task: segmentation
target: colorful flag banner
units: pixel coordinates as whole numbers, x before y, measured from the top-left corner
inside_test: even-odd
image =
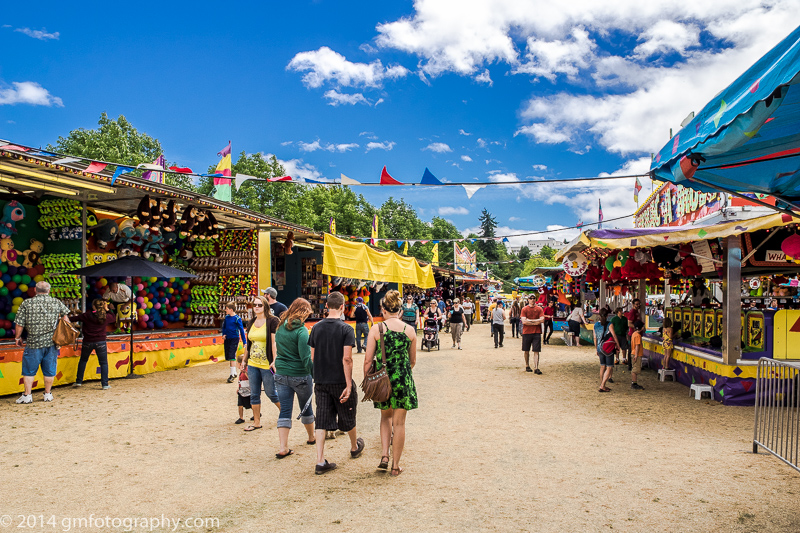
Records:
[[[360,185],[361,183],[344,175],[345,174],[340,174],[340,183],[343,185]]]
[[[476,252],[471,252],[465,245],[462,249],[458,244],[454,244],[454,264],[456,269],[466,273],[474,273],[477,269],[476,256]]]
[[[443,183],[435,177],[429,170],[426,166],[421,182],[419,183],[426,185],[440,185]]]
[[[168,168],[174,172],[188,174],[193,174],[193,172],[191,168],[185,167],[171,166]]]
[[[72,157],[64,157],[53,162],[53,164],[60,165],[65,165],[81,161],[80,159]]]
[[[109,165],[106,163],[95,162],[93,161],[87,168],[83,170],[83,172],[97,174]]]
[[[381,173],[380,182],[381,185],[404,185],[404,184],[396,180],[388,174],[386,166],[384,166]]]
[[[231,159],[231,142],[229,141],[228,145],[216,154],[222,158],[219,162],[216,168],[213,180],[214,186],[212,197],[221,201],[230,202],[232,194],[231,187],[232,180]]]
[[[408,248],[409,244],[406,240],[403,249],[403,255],[408,255]]]
[[[470,199],[471,199],[476,192],[481,189],[485,187],[487,185],[462,185],[465,190],[469,200]]]
[[[151,164],[140,165],[140,168],[146,168],[148,170],[142,174],[142,179],[148,180],[157,183],[164,183],[164,173],[159,171],[166,169],[166,161],[163,155],[161,155]]]
[[[336,222],[334,217],[330,217],[329,226],[329,233],[333,235],[336,235]]]
[[[438,242],[433,246],[432,251],[432,264],[438,265],[439,261],[439,247]]]
[[[30,151],[30,149],[28,148],[12,144],[4,144],[6,145],[0,146],[0,149],[5,150],[10,150],[26,152]]]
[[[131,173],[134,169],[129,167],[119,166],[118,165],[112,177],[111,181],[111,185],[114,185],[115,182],[118,177],[122,174],[126,174]]]
[[[638,195],[642,188],[642,184],[638,178],[637,177],[635,182],[634,189],[634,199],[637,204],[638,204]]]
[[[601,203],[601,199],[598,199],[598,229],[602,229],[603,215]]]
[[[277,182],[279,181],[284,182],[293,181],[293,178],[290,176],[283,176],[279,177],[272,177],[267,179],[268,182]]]
[[[370,243],[375,246],[378,236],[378,219],[377,215],[374,215],[372,224],[371,233]]]

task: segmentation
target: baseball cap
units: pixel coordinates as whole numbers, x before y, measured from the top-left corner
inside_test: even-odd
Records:
[[[277,298],[277,291],[274,287],[269,287],[263,291],[264,294],[273,298]]]
[[[364,299],[361,297],[357,297],[356,300],[357,303],[364,303]]]

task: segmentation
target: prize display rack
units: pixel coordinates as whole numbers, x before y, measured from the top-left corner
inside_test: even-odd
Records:
[[[257,230],[230,230],[222,232],[220,240],[219,265],[220,286],[219,305],[219,315],[222,320],[225,314],[225,306],[227,302],[234,301],[236,313],[245,321],[252,319],[252,310],[250,305],[254,296],[258,294],[257,279],[257,272],[258,264],[257,249],[258,237]]]
[[[302,270],[301,284],[302,296],[310,302],[312,309],[312,313],[309,318],[315,319],[319,319],[323,318],[328,291],[328,286],[326,280],[326,276],[322,274],[322,264],[318,264],[316,258],[301,258],[301,272]]]
[[[216,240],[197,241],[194,245],[194,255],[189,267],[196,272],[197,277],[191,279],[191,300],[190,309],[192,313],[191,318],[186,325],[190,327],[218,327],[217,316],[219,312],[219,258],[217,254]]]
[[[41,260],[45,267],[44,280],[51,285],[50,295],[61,300],[70,311],[71,315],[81,314],[81,293],[82,287],[81,276],[63,273],[65,272],[81,268],[81,253],[68,253],[66,254],[46,254],[42,256]]]

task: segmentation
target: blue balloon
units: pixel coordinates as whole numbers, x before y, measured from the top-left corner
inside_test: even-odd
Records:
[[[18,288],[11,291],[11,295],[14,297],[19,297],[22,295],[22,291]]]
[[[4,273],[0,278],[3,282],[5,284],[9,283],[11,280],[11,275],[7,274],[9,273]]]

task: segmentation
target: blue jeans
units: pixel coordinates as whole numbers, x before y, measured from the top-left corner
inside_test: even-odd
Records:
[[[82,343],[80,359],[78,365],[76,380],[76,384],[82,384],[87,363],[93,351],[96,353],[100,367],[101,373],[101,385],[106,387],[109,383],[108,375],[109,371],[107,356],[107,343],[104,341],[102,342],[89,343],[85,342]]]
[[[44,377],[54,377],[57,372],[57,361],[59,350],[57,346],[53,345],[43,348],[24,348],[22,364],[22,376],[29,377],[35,376],[40,366]]]
[[[312,404],[309,404],[307,409],[303,410],[311,397],[313,388],[311,375],[296,377],[276,374],[274,378],[281,407],[279,417],[277,423],[278,428],[284,427],[287,428],[292,428],[292,420],[293,400],[296,392],[299,407],[301,410],[301,415],[300,419],[303,424],[310,424],[315,421]]]
[[[247,372],[250,383],[251,393],[250,397],[251,405],[261,405],[261,400],[262,382],[265,393],[272,403],[278,403],[279,399],[276,390],[274,376],[270,369],[266,369],[250,366],[248,366]]]
[[[362,347],[361,338],[363,334],[364,343],[363,346],[366,351],[366,345],[367,339],[369,332],[369,327],[368,323],[362,323],[358,322],[360,323],[356,323],[355,332],[356,341],[357,345],[357,351],[360,352],[362,351]]]

